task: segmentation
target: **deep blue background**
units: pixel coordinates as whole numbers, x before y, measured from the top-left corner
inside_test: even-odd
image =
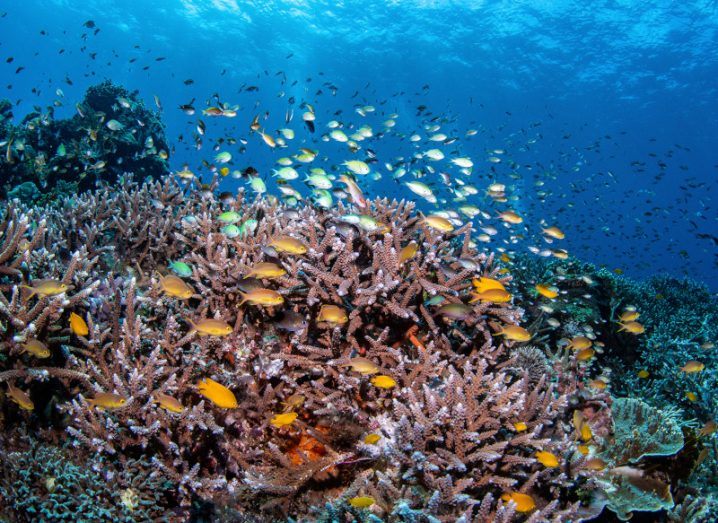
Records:
[[[366,122],[379,132],[388,113],[399,113],[393,134],[361,144],[377,152],[383,183],[361,180],[367,194],[415,197],[393,181],[382,165],[430,148],[424,143],[417,148],[399,135],[419,131],[426,136],[415,108],[423,103],[431,113],[447,119],[441,130],[460,141],[442,150],[470,156],[476,165],[470,179],[482,192],[491,181],[505,182],[518,200],[508,205],[526,216],[528,241],[512,246],[518,250],[540,243],[539,219],[559,225],[568,235],[561,245],[580,258],[641,276],[663,271],[693,276],[717,289],[716,245],[695,233],[718,235],[718,216],[714,205],[718,167],[718,9],[715,2],[629,1],[584,2],[576,1],[337,2],[331,1],[257,2],[169,0],[135,1],[4,0],[0,6],[0,78],[0,96],[17,101],[16,119],[36,105],[50,105],[58,87],[66,94],[56,116],[69,116],[88,86],[107,77],[139,92],[149,106],[159,94],[170,140],[177,146],[170,162],[178,170],[185,162],[209,179],[200,161],[214,159],[213,139],[230,136],[249,140],[244,156],[232,147],[235,169],[253,165],[267,178],[276,158],[295,153],[302,140],[328,157],[325,169],[353,157],[342,144],[321,142],[326,122],[334,118],[358,127]],[[270,132],[283,127],[288,97],[312,103],[317,111],[317,133],[311,136],[302,129],[298,108],[292,126],[298,134],[289,150],[271,151],[247,128],[254,114],[270,112],[263,126]],[[237,119],[204,119],[209,129],[202,150],[175,141],[179,135],[190,138],[198,117],[185,116],[177,107],[195,97],[198,114],[215,91],[224,101],[242,106]],[[503,148],[516,165],[487,163],[490,150]],[[364,119],[353,111],[356,104],[375,105],[378,111]],[[494,214],[496,210],[481,193],[471,201]],[[259,92],[237,92],[244,83],[259,86]],[[81,25],[91,18],[100,30],[97,34]],[[444,161],[441,168],[456,177],[456,169]],[[475,137],[463,138],[469,127],[481,131]],[[277,71],[285,73],[288,82],[282,86]],[[323,83],[338,87],[335,97]],[[540,189],[548,193],[544,201],[536,194]],[[238,183],[225,178],[223,188]],[[298,180],[294,186],[308,193]]]

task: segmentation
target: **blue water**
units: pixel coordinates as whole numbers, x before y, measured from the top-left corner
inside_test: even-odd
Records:
[[[186,163],[207,181],[212,177],[201,160],[213,161],[215,140],[226,137],[249,140],[243,155],[233,146],[234,169],[254,165],[267,180],[276,159],[294,152],[302,139],[328,157],[327,166],[352,158],[343,144],[320,141],[330,119],[381,129],[387,114],[399,113],[393,132],[361,144],[376,151],[381,181],[362,180],[362,186],[369,195],[415,198],[404,186],[396,183],[382,166],[400,156],[408,159],[418,150],[406,139],[434,116],[445,120],[441,131],[460,139],[443,150],[471,157],[476,165],[470,181],[482,191],[469,201],[494,214],[497,210],[482,193],[493,180],[508,184],[517,200],[509,205],[523,215],[528,228],[526,244],[502,245],[519,251],[540,242],[540,219],[560,226],[568,236],[561,245],[575,256],[641,277],[660,272],[691,276],[717,288],[716,244],[707,235],[718,236],[715,205],[718,168],[718,8],[715,1],[608,1],[604,2],[540,1],[238,2],[233,0],[136,2],[27,0],[0,2],[0,96],[14,100],[16,121],[36,105],[45,107],[57,99],[56,88],[65,92],[55,116],[71,116],[87,87],[106,78],[138,92],[148,106],[154,107],[153,95],[160,96],[169,142],[175,146],[170,162],[174,170]],[[269,150],[248,128],[254,115],[270,113],[261,126],[272,131],[282,127],[290,96],[296,97],[294,128],[298,134],[290,151]],[[201,111],[216,92],[222,101],[242,106],[235,119],[208,119],[202,149],[197,152],[192,135]],[[299,103],[311,102],[317,113],[317,132],[311,135],[301,127]],[[497,165],[485,161],[492,149],[505,149],[507,160]],[[194,98],[198,113],[190,118],[177,108]],[[354,111],[356,105],[373,104],[378,111],[363,118]],[[239,182],[226,177],[221,188],[234,189]],[[438,190],[448,200],[438,208],[453,208],[450,193]],[[431,116],[417,116],[418,105],[425,105]],[[242,85],[257,85],[258,91],[239,91]],[[469,128],[480,131],[470,139],[464,136]],[[91,19],[97,28],[82,26]]]

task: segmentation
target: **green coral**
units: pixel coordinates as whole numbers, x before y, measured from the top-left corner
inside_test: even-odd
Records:
[[[674,418],[638,399],[632,398],[619,398],[614,400],[612,408],[614,427],[614,443],[605,451],[604,456],[617,464],[635,463],[647,456],[670,456],[681,450],[684,444],[683,434],[679,425]]]
[[[166,511],[161,507],[161,500],[170,488],[169,484],[162,481],[137,462],[126,462],[120,472],[97,461],[86,462],[81,465],[72,461],[71,457],[61,448],[34,443],[32,447],[22,451],[8,452],[4,451],[0,465],[0,510],[7,519],[14,522],[47,521],[59,522],[66,521],[100,522],[113,521],[117,523],[154,520]]]
[[[673,508],[674,504],[668,485],[657,480],[643,477],[613,476],[610,486],[605,489],[608,501],[607,507],[611,510],[623,521],[631,519],[633,511],[653,512]]]

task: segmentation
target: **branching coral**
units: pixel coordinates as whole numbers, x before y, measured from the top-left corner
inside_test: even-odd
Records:
[[[0,465],[0,509],[8,521],[26,522],[35,521],[77,521],[100,522],[111,521],[126,522],[147,521],[162,518],[166,521],[179,520],[169,516],[161,506],[162,499],[172,488],[157,472],[151,472],[147,466],[137,462],[125,462],[118,471],[113,466],[98,460],[81,464],[74,462],[70,455],[59,448],[35,442],[27,450],[11,452],[3,448],[3,459]]]
[[[559,372],[546,363],[542,371],[499,335],[500,327],[521,323],[522,310],[506,303],[468,303],[472,276],[501,278],[490,254],[475,250],[468,224],[448,234],[435,231],[405,202],[374,200],[366,210],[377,224],[369,230],[346,223],[352,209],[285,208],[269,200],[247,201],[241,192],[231,203],[186,193],[171,179],[139,185],[127,180],[123,186],[65,200],[44,210],[43,232],[34,240],[29,229],[5,236],[12,246],[3,293],[10,293],[5,320],[14,325],[13,337],[34,321],[35,331],[63,356],[56,359],[68,432],[79,449],[111,457],[147,460],[178,485],[178,497],[185,506],[197,495],[231,507],[250,507],[269,518],[308,517],[328,502],[347,503],[354,497],[371,496],[373,514],[392,520],[419,510],[441,520],[530,521],[580,519],[590,512],[579,501],[578,488],[591,490],[593,474],[576,451],[572,412],[580,409],[609,410],[599,397],[580,390],[569,363]],[[41,273],[75,285],[64,298],[43,298],[47,317],[40,325],[27,309],[29,301],[15,298],[26,275]],[[220,407],[197,384],[209,377],[237,401],[237,408]],[[168,265],[183,262],[182,285],[191,291],[180,299],[167,290]],[[246,233],[226,236],[217,217],[228,210],[236,214]],[[65,322],[70,310],[88,321],[88,335],[70,334]],[[283,274],[278,277],[246,277],[260,263],[274,264]],[[528,494],[537,506],[526,517],[510,499],[515,494]],[[8,379],[35,377],[21,369],[17,356],[10,364]],[[6,216],[7,231],[28,218],[19,208]],[[544,466],[535,455],[540,451],[557,456],[558,466]],[[273,306],[252,297],[256,289],[270,289]],[[208,318],[228,327],[217,332],[200,327]],[[341,312],[334,320],[322,317],[328,305]],[[17,248],[24,238],[33,244],[23,255]],[[379,441],[365,442],[367,434],[377,435]],[[302,247],[295,255],[284,244]],[[469,259],[473,270],[458,262]]]

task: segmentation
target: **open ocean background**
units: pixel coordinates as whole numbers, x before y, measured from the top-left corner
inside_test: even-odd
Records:
[[[454,120],[443,128],[462,138],[467,128],[479,129],[477,136],[455,143],[456,150],[475,159],[472,182],[483,191],[493,180],[515,185],[519,200],[513,207],[535,225],[542,217],[568,232],[562,246],[579,258],[642,277],[661,272],[694,277],[716,290],[716,243],[709,236],[718,236],[715,202],[718,167],[718,9],[716,1],[525,1],[283,1],[183,0],[131,1],[5,0],[0,5],[0,96],[14,100],[16,120],[37,106],[51,105],[60,87],[66,96],[55,117],[71,116],[87,87],[108,78],[138,93],[153,108],[153,94],[160,97],[170,145],[176,146],[169,160],[176,171],[186,162],[208,181],[210,174],[199,162],[214,158],[213,140],[222,137],[246,138],[255,113],[269,111],[267,129],[281,128],[289,96],[315,105],[319,135],[339,108],[347,120],[380,127],[384,114],[399,113],[396,130],[408,134],[422,129],[416,106]],[[415,197],[395,181],[380,166],[398,156],[410,157],[414,150],[408,140],[392,136],[372,144],[383,180],[362,184],[368,196]],[[242,107],[236,119],[212,119],[199,153],[190,139],[198,116],[188,117],[176,108],[194,98],[199,113],[213,93]],[[235,154],[234,169],[254,165],[267,180],[278,155],[253,138],[242,155]],[[515,165],[480,162],[494,148],[505,149]],[[348,158],[343,144],[329,143],[319,149],[339,163]],[[373,104],[378,111],[363,120],[352,110],[358,104]],[[469,199],[483,209],[487,199],[482,193]],[[537,180],[544,181],[545,199],[537,197]],[[241,85],[256,85],[257,92],[238,92]],[[221,188],[228,189],[241,182],[226,178]],[[91,19],[100,32],[82,26]],[[333,97],[326,83],[337,88]]]

